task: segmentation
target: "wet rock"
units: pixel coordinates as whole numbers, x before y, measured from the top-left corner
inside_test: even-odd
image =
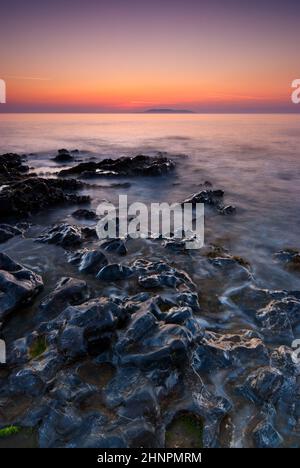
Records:
[[[234,364],[238,366],[242,365],[246,366],[253,363],[260,364],[267,364],[269,360],[268,352],[262,341],[255,332],[248,330],[242,330],[237,334],[220,334],[208,331],[205,334],[201,343],[194,352],[193,365],[197,371],[208,372],[215,372],[216,369],[229,367]]]
[[[119,411],[119,415],[123,417],[133,419],[139,418],[150,415],[151,419],[159,417],[160,412],[160,408],[153,388],[149,385],[145,385],[143,386],[139,386],[133,393],[129,394],[121,407]]]
[[[18,235],[22,235],[22,231],[16,227],[6,224],[0,224],[0,243],[6,242],[9,239]]]
[[[140,155],[135,157],[125,157],[114,160],[108,159],[98,162],[93,161],[82,163],[73,167],[72,168],[60,171],[59,176],[78,175],[83,175],[86,177],[92,177],[96,176],[100,177],[115,176],[156,176],[168,173],[171,170],[175,168],[175,163],[171,160],[164,157],[152,157]]]
[[[78,209],[72,213],[72,216],[77,219],[93,220],[97,219],[97,216],[95,212],[91,210],[85,209]]]
[[[40,292],[43,287],[43,281],[41,277],[32,271],[15,262],[4,253],[0,253],[0,287],[1,291],[0,300],[0,322],[10,313],[19,307],[27,304]]]
[[[69,406],[58,408],[50,408],[47,417],[43,421],[43,422],[39,429],[39,444],[41,448],[61,447],[63,443],[62,441],[76,436],[80,429],[82,423],[82,419],[74,408]]]
[[[78,266],[78,270],[82,273],[91,274],[96,274],[104,266],[108,264],[108,260],[102,252],[98,250],[82,250],[70,255],[68,260],[69,262]]]
[[[36,239],[39,242],[41,242],[58,245],[64,248],[68,248],[75,247],[79,245],[83,242],[83,238],[81,228],[65,223],[56,225],[44,234]]]
[[[176,288],[180,286],[190,289],[194,289],[195,285],[189,276],[184,272],[174,268],[162,261],[153,262],[141,259],[139,259],[132,264],[132,268],[138,279],[139,284],[144,288]]]
[[[270,365],[280,370],[284,375],[289,376],[298,375],[300,372],[300,366],[294,361],[293,356],[293,350],[286,346],[281,346],[277,348],[272,352],[270,360]]]
[[[256,318],[263,329],[264,334],[269,340],[280,342],[284,341],[290,343],[293,339],[293,328],[300,324],[300,301],[292,297],[286,297],[280,300],[273,300],[264,308],[259,310],[256,315]]]
[[[224,205],[223,200],[224,195],[224,191],[219,189],[215,190],[211,189],[205,189],[198,193],[194,194],[182,202],[182,205],[187,203],[191,204],[195,206],[200,203],[213,208],[221,215],[230,215],[236,213],[236,207],[232,205]]]
[[[273,367],[268,366],[259,368],[253,372],[248,376],[243,384],[237,388],[238,392],[242,394],[246,398],[254,403],[261,405],[267,402],[276,403],[280,395],[284,382],[284,378],[281,372],[277,369]]]
[[[227,205],[223,207],[222,206],[218,208],[218,210],[219,214],[224,215],[231,215],[236,213],[236,207],[232,205]]]
[[[77,306],[71,306],[65,309],[57,318],[54,322],[55,326],[61,329],[58,341],[58,347],[65,356],[69,358],[74,358],[88,354],[97,355],[109,348],[116,338],[115,332],[116,328],[123,325],[128,318],[128,314],[123,305],[116,301],[106,298],[101,298],[92,300]]]
[[[58,314],[69,305],[74,305],[79,304],[87,300],[88,296],[88,290],[87,285],[85,281],[74,278],[67,277],[63,277],[57,284],[54,290],[41,302],[40,306],[40,310],[49,317],[49,315]]]
[[[130,277],[133,273],[132,269],[126,266],[118,264],[111,264],[106,266],[105,266],[98,272],[97,277],[99,279],[103,281],[117,281],[126,279]]]
[[[12,179],[16,179],[23,174],[28,171],[29,167],[23,164],[24,158],[17,154],[11,153],[7,153],[9,154],[4,154],[0,155],[0,183],[7,183],[7,181]]]
[[[300,271],[300,254],[298,250],[294,249],[286,249],[284,250],[280,250],[279,252],[275,253],[274,258],[277,262],[282,264],[286,269],[293,271]]]
[[[125,243],[122,239],[112,239],[103,242],[100,244],[101,248],[108,252],[112,252],[117,254],[123,256],[127,254],[127,249]]]
[[[49,207],[61,204],[73,204],[86,203],[90,200],[88,196],[79,196],[70,192],[82,188],[82,184],[71,179],[65,180],[47,179],[36,177],[28,177],[12,183],[4,188],[0,193],[0,215],[9,217],[13,215],[22,216],[26,216],[34,212],[40,211]]]
[[[163,438],[161,432],[156,430],[155,426],[149,422],[140,419],[136,419],[128,424],[126,426],[123,430],[124,437],[127,442],[127,446],[130,448],[159,448],[163,447]]]
[[[23,368],[11,376],[9,383],[9,388],[11,393],[16,395],[20,394],[24,394],[29,396],[36,397],[42,394],[45,388],[45,386],[41,378],[32,369],[28,368]]]
[[[283,443],[283,439],[273,426],[271,422],[266,419],[257,424],[253,431],[253,437],[254,443],[256,448],[277,448]]]
[[[53,159],[54,161],[62,163],[68,162],[72,162],[74,160],[74,156],[71,154],[65,149],[61,149],[57,151],[59,152],[58,153]]]

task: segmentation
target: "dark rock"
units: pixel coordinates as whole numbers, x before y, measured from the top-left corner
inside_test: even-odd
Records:
[[[40,310],[45,314],[49,315],[58,314],[69,305],[76,305],[81,303],[88,299],[88,290],[87,285],[85,281],[73,278],[67,277],[63,277],[57,284],[53,292],[52,292],[41,302],[40,306]]]
[[[37,374],[37,373],[29,368],[25,368],[18,371],[11,376],[9,384],[10,388],[10,392],[15,395],[22,394],[34,397],[40,396],[43,392],[45,387],[43,382]]]
[[[274,259],[278,262],[282,264],[286,269],[293,271],[300,271],[300,253],[298,250],[292,249],[284,249],[286,250],[281,250],[274,255]]]
[[[125,157],[114,160],[108,159],[98,162],[93,161],[82,163],[69,169],[60,171],[59,175],[62,176],[75,175],[87,177],[96,176],[100,177],[115,176],[155,176],[165,174],[167,173],[175,167],[175,163],[171,160],[163,157],[152,157],[140,155],[135,157]]]
[[[74,159],[74,157],[65,149],[60,149],[59,151],[58,149],[58,153],[53,159],[54,161],[62,163],[68,162],[72,162]]]
[[[277,368],[267,366],[259,368],[250,374],[242,385],[238,387],[238,392],[242,394],[246,398],[254,403],[259,404],[263,404],[267,402],[276,403],[280,395],[284,382],[284,378],[281,372]]]
[[[232,214],[236,212],[236,208],[231,205],[224,205],[223,200],[224,194],[224,190],[219,190],[205,189],[200,192],[193,195],[182,202],[182,205],[187,203],[191,204],[195,206],[200,203],[211,207],[215,209],[219,214],[224,215],[228,215]]]
[[[205,334],[201,343],[195,351],[193,362],[194,367],[197,371],[208,372],[214,372],[219,368],[225,368],[233,365],[244,366],[255,363],[258,364],[267,364],[269,360],[268,352],[261,339],[253,332],[249,330],[242,330],[237,334],[220,334],[208,331]]]
[[[97,278],[104,281],[117,281],[126,279],[130,277],[133,273],[132,269],[126,266],[117,264],[113,264],[105,266],[97,273]]]
[[[298,367],[296,363],[293,358],[293,350],[286,346],[281,346],[275,349],[271,354],[270,365],[280,370],[284,375],[289,376],[297,375],[299,372]]]
[[[0,183],[6,183],[10,180],[19,178],[23,174],[28,171],[29,167],[23,164],[24,158],[17,154],[11,153],[0,155]]]
[[[83,242],[83,238],[81,228],[67,224],[68,223],[64,223],[56,225],[47,232],[36,239],[39,242],[54,244],[58,245],[64,248],[68,248],[75,247],[79,245]]]
[[[0,227],[0,243],[6,242],[8,240],[13,237],[18,235],[22,235],[22,231],[16,227],[6,224],[1,224]]]
[[[254,443],[256,448],[276,448],[280,446],[283,442],[283,440],[279,433],[275,429],[271,423],[271,422],[266,419],[257,424],[253,431],[253,437]]]
[[[271,340],[279,342],[283,340],[289,344],[293,339],[293,327],[297,326],[300,322],[300,301],[292,297],[287,297],[280,300],[272,300],[265,308],[261,309],[257,312],[256,317],[263,329],[263,333]]]
[[[15,262],[4,253],[0,253],[0,288],[1,292],[0,299],[0,322],[12,311],[21,306],[28,304],[41,290],[43,286],[43,282],[41,276],[38,275],[30,270]]]
[[[89,202],[89,196],[79,196],[73,193],[67,193],[67,191],[73,191],[82,188],[82,184],[71,179],[66,180],[46,179],[35,177],[30,177],[12,183],[0,192],[0,216],[13,216],[11,215],[26,216],[33,212],[39,211],[49,207],[61,204],[72,204],[85,203]]]
[[[90,274],[96,274],[104,266],[108,264],[108,260],[102,252],[98,250],[82,250],[84,251],[79,251],[69,256],[69,262],[78,266],[78,270],[83,273]]]
[[[80,219],[93,220],[97,219],[97,216],[95,212],[91,210],[85,209],[78,209],[72,213],[72,216],[77,219]]]
[[[127,254],[127,249],[125,245],[125,242],[121,239],[110,239],[112,240],[107,240],[101,243],[101,248],[108,252],[113,252],[119,255],[123,256]]]

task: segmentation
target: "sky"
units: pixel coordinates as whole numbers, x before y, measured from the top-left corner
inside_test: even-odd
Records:
[[[0,79],[5,79],[7,90],[7,104],[0,104],[0,112],[139,112],[149,108],[163,108],[187,109],[199,112],[299,112],[299,107],[291,103],[291,82],[300,76],[299,48],[300,40],[300,0],[168,0],[0,0]]]

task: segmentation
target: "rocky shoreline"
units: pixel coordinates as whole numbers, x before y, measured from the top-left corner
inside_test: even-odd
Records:
[[[87,179],[113,177],[171,177],[176,169],[174,161],[164,155],[81,162],[79,153],[63,149],[53,158],[60,165],[54,178],[40,177],[29,169],[24,156],[10,154],[0,155],[0,337],[7,343],[7,363],[0,366],[0,431],[12,426],[21,433],[31,430],[31,445],[42,447],[225,447],[230,446],[263,447],[297,446],[300,436],[300,404],[299,367],[293,358],[291,345],[300,328],[300,291],[262,289],[248,262],[218,245],[210,245],[192,254],[183,249],[183,242],[172,238],[152,240],[158,252],[148,258],[139,254],[138,240],[100,242],[95,233],[96,213],[87,206],[91,198],[80,193],[88,184]],[[73,268],[74,276],[61,276],[52,290],[48,291],[46,277],[4,253],[7,241],[26,235],[37,244],[60,249],[66,264]],[[224,203],[224,192],[206,182],[199,193],[189,196],[184,202],[205,204],[213,213],[231,216],[237,211],[234,206]],[[38,212],[69,205],[73,217],[81,223],[58,222],[32,238],[28,231]],[[274,254],[274,261],[297,274],[299,252],[288,249]],[[34,312],[32,326],[21,336],[13,327],[15,317],[25,321],[28,307]],[[0,440],[0,448],[17,435],[13,434]],[[137,252],[129,256],[128,251]]]

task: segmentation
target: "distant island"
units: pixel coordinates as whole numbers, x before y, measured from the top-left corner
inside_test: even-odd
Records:
[[[163,108],[154,108],[146,110],[145,109],[144,113],[182,113],[187,114],[194,113],[194,111],[190,110],[175,109]]]

